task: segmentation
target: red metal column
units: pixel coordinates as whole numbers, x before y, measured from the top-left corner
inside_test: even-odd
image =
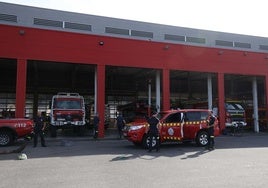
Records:
[[[105,112],[105,65],[97,65],[97,96],[98,94],[97,101],[97,111],[99,115],[100,120],[99,129],[99,136],[100,138],[104,138],[104,130]]]
[[[225,99],[224,82],[224,73],[218,73],[218,104],[219,108],[218,111],[219,111],[218,113],[220,122],[220,126],[221,130],[224,130],[225,128]]]
[[[26,88],[27,70],[27,60],[23,59],[18,59],[17,62],[17,72],[16,89],[16,108],[15,117],[18,118],[23,118],[25,115],[25,108],[26,92]]]
[[[163,110],[169,110],[170,108],[170,74],[169,69],[163,69],[163,91],[162,89],[163,97]]]

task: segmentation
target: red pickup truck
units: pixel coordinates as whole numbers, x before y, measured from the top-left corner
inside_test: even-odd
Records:
[[[33,132],[33,128],[34,124],[32,120],[28,119],[20,118],[15,118],[13,119],[0,119],[0,147],[3,146],[5,146],[12,145],[16,139],[25,137],[29,135]]]
[[[195,141],[198,146],[206,146],[208,143],[207,119],[209,115],[209,110],[201,109],[183,109],[179,110],[175,110],[165,111],[158,114],[160,122],[159,125],[159,129],[160,143],[167,142],[178,142]],[[148,148],[149,144],[149,140],[148,131],[149,126],[147,122],[139,120],[126,125],[123,131],[124,137],[136,145],[141,145],[145,148]],[[217,137],[220,133],[220,127],[217,118],[214,124],[214,133]],[[152,145],[154,146],[157,143],[154,137]]]

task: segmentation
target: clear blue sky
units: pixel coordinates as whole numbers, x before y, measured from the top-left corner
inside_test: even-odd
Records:
[[[2,0],[2,2],[6,2],[33,6],[82,13],[119,18],[156,23],[178,26],[217,31],[258,36],[268,37],[268,23],[267,25],[268,0],[187,0],[136,0],[132,1],[128,0]]]

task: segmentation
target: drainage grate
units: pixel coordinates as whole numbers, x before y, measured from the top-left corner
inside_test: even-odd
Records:
[[[4,14],[0,14],[0,21],[15,22],[17,22],[17,16],[15,15]]]
[[[64,28],[72,29],[81,30],[90,31],[92,30],[92,26],[90,25],[78,23],[66,22],[65,22],[64,26],[66,27]]]
[[[61,21],[51,20],[38,18],[34,18],[34,25],[48,26],[51,27],[58,27],[62,28],[63,26],[63,22]]]

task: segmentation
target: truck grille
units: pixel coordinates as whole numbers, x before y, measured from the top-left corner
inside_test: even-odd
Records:
[[[60,114],[62,115],[58,115],[55,117],[55,121],[82,121],[83,119],[81,115],[77,114],[71,114],[73,115],[67,114]]]

